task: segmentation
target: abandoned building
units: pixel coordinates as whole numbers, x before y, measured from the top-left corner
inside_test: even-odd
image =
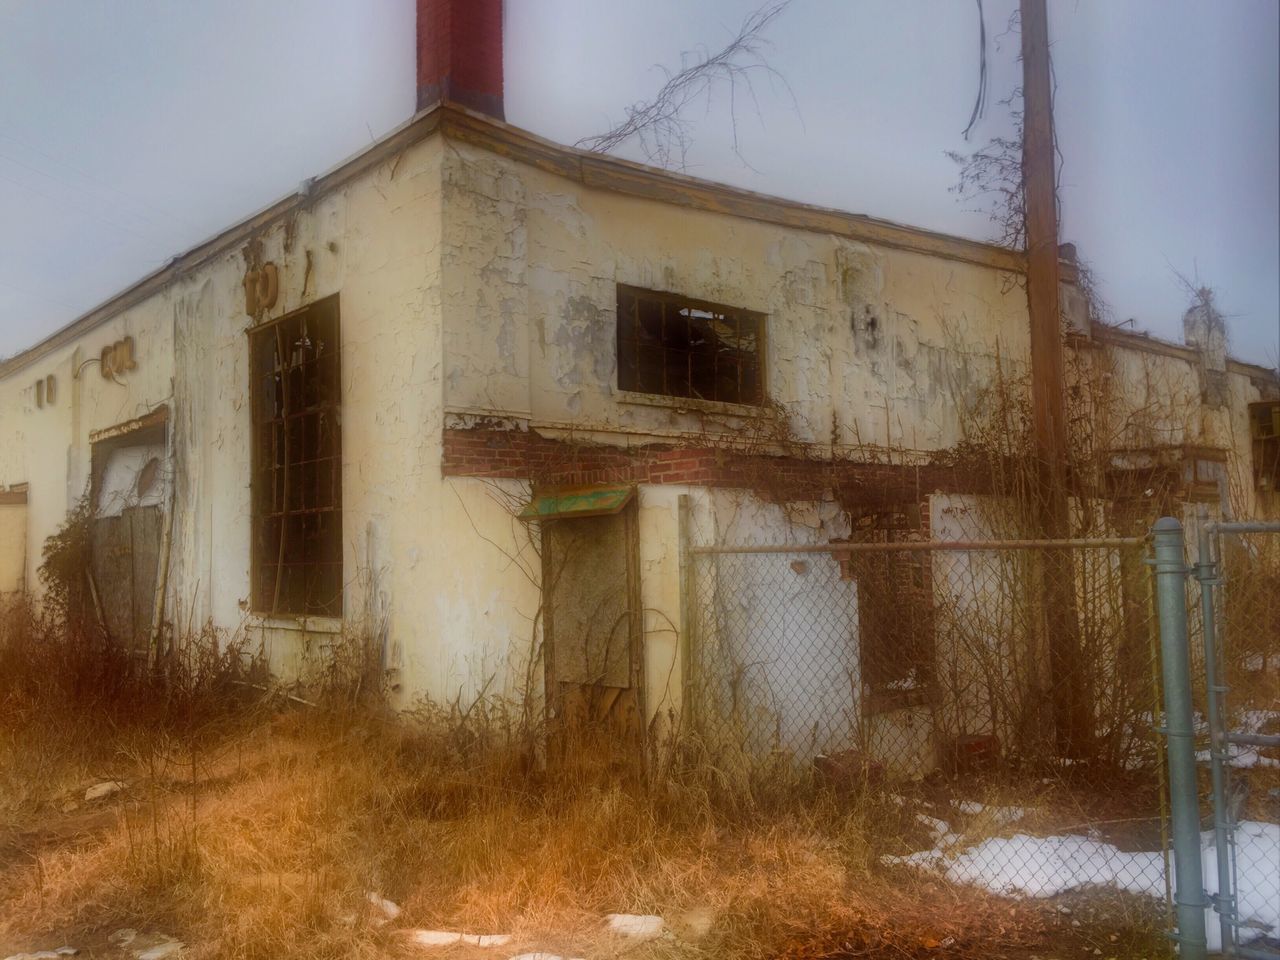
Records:
[[[501,1],[418,0],[419,113],[401,127],[279,202],[199,245],[0,366],[0,591],[40,594],[41,547],[86,495],[93,509],[92,583],[109,633],[142,646],[200,624],[249,638],[286,678],[346,629],[373,638],[397,702],[544,691],[555,700],[609,691],[609,707],[647,718],[680,710],[688,610],[682,599],[681,542],[823,544],[854,536],[979,538],[999,533],[960,523],[964,502],[991,493],[955,466],[982,398],[1001,383],[1026,382],[1030,342],[1022,255],[1008,249],[744,191],[548,142],[503,122]],[[1223,322],[1210,308],[1187,312],[1185,343],[1166,342],[1098,321],[1077,286],[1070,251],[1064,251],[1062,299],[1068,358],[1104,381],[1119,424],[1105,451],[1115,482],[1165,499],[1135,508],[1133,522],[1202,501],[1249,516],[1275,509],[1280,388],[1273,370],[1227,357]],[[914,709],[880,693],[903,678],[851,635],[865,711]],[[859,586],[857,570],[814,587],[858,604],[863,624],[893,619],[904,595]]]

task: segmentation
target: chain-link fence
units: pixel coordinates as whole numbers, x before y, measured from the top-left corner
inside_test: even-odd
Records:
[[[690,714],[710,760],[752,790],[771,792],[786,784],[796,791],[888,803],[898,810],[877,839],[884,864],[922,870],[1003,894],[1045,898],[1088,887],[1105,887],[1113,898],[1137,894],[1157,925],[1168,897],[1158,650],[1145,541],[1122,538],[1064,541],[889,542],[881,537],[801,546],[692,546],[688,552]]]
[[[1280,524],[1222,523],[1204,525],[1200,535],[1196,573],[1201,589],[1202,634],[1207,668],[1203,694],[1208,738],[1199,757],[1210,770],[1202,808],[1211,811],[1214,830],[1204,861],[1205,882],[1219,917],[1210,927],[1211,939],[1231,955],[1280,958]]]

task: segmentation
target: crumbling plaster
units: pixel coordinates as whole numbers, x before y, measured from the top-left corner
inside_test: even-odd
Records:
[[[448,414],[528,418],[537,427],[595,437],[657,437],[703,432],[731,436],[754,411],[687,412],[699,404],[656,403],[616,389],[615,309],[617,283],[676,292],[767,313],[767,393],[786,414],[788,431],[795,439],[844,451],[888,444],[926,450],[947,447],[960,437],[956,408],[993,367],[997,353],[1014,366],[1027,351],[1025,297],[1007,274],[985,267],[863,244],[836,237],[596,190],[466,145],[454,145],[445,156],[445,401]]]
[[[402,703],[424,693],[440,699],[522,693],[536,646],[539,596],[536,532],[513,520],[512,504],[528,493],[525,483],[441,477],[442,430],[483,421],[615,444],[710,437],[725,444],[784,435],[826,455],[942,450],[961,438],[961,413],[1000,366],[1009,376],[1023,373],[1028,349],[1025,296],[1012,275],[995,268],[596,189],[459,141],[434,136],[416,142],[265,225],[245,245],[198,262],[152,295],[0,380],[0,484],[29,482],[24,577],[34,587],[41,546],[88,484],[91,433],[170,404],[176,510],[167,617],[181,629],[206,623],[262,641],[281,672],[301,672],[307,651],[331,643],[342,622],[264,621],[248,610],[250,535],[248,356],[242,280],[247,267],[270,260],[279,271],[279,296],[267,320],[337,292],[342,330],[346,630],[368,631],[381,643]],[[761,411],[626,395],[616,389],[614,320],[617,283],[673,291],[766,313],[768,409]],[[639,490],[640,552],[649,711],[659,715],[680,701],[679,495],[690,494],[696,534],[714,540],[819,541],[845,528],[831,504],[766,504],[747,493],[660,484]],[[1258,395],[1246,377],[1229,371],[1230,409],[1200,413],[1195,365],[1183,358],[1113,347],[1126,392],[1152,369],[1177,387],[1166,395],[1185,411],[1159,427],[1162,432],[1248,450],[1244,404]],[[126,336],[135,340],[138,366],[113,383],[95,369],[101,348]],[[52,373],[61,385],[54,405],[36,409],[33,383]]]

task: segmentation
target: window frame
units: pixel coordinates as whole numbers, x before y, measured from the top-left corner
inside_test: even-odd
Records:
[[[724,409],[757,415],[768,407],[770,396],[768,385],[768,361],[769,357],[768,314],[764,312],[701,299],[674,292],[657,290],[617,282],[615,293],[615,388],[625,400],[663,406],[699,408],[710,410]],[[623,300],[625,296],[647,299],[684,308],[734,316],[740,321],[748,319],[754,322],[757,346],[755,351],[756,397],[752,400],[732,400],[651,391],[623,385],[623,365],[624,321]],[[624,339],[638,344],[638,334]]]
[[[250,528],[249,611],[264,621],[341,620],[345,610],[345,568],[343,526],[344,520],[343,451],[342,325],[338,294],[333,294],[278,317],[254,324],[246,329],[248,353],[250,440]],[[336,514],[336,555],[331,559],[306,558],[304,564],[331,564],[337,567],[337,592],[331,601],[317,605],[307,597],[297,610],[281,594],[281,564],[277,564],[276,589],[270,599],[263,595],[260,582],[263,576],[262,531],[267,518],[262,511],[264,464],[260,431],[275,419],[261,419],[262,401],[257,351],[262,338],[308,313],[331,312],[335,345],[333,365],[334,399],[316,408],[316,415],[329,411],[336,426],[336,450],[331,457],[317,458],[336,460],[332,491],[336,506],[318,510],[282,510],[278,515],[282,525],[281,542],[286,544],[289,519],[319,513]],[[287,460],[289,416],[306,416],[306,409],[292,412],[284,411],[280,419],[285,438]]]

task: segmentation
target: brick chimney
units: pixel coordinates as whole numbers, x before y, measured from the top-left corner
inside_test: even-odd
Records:
[[[421,110],[443,101],[450,101],[503,120],[503,83],[502,0],[417,0],[417,109]]]

